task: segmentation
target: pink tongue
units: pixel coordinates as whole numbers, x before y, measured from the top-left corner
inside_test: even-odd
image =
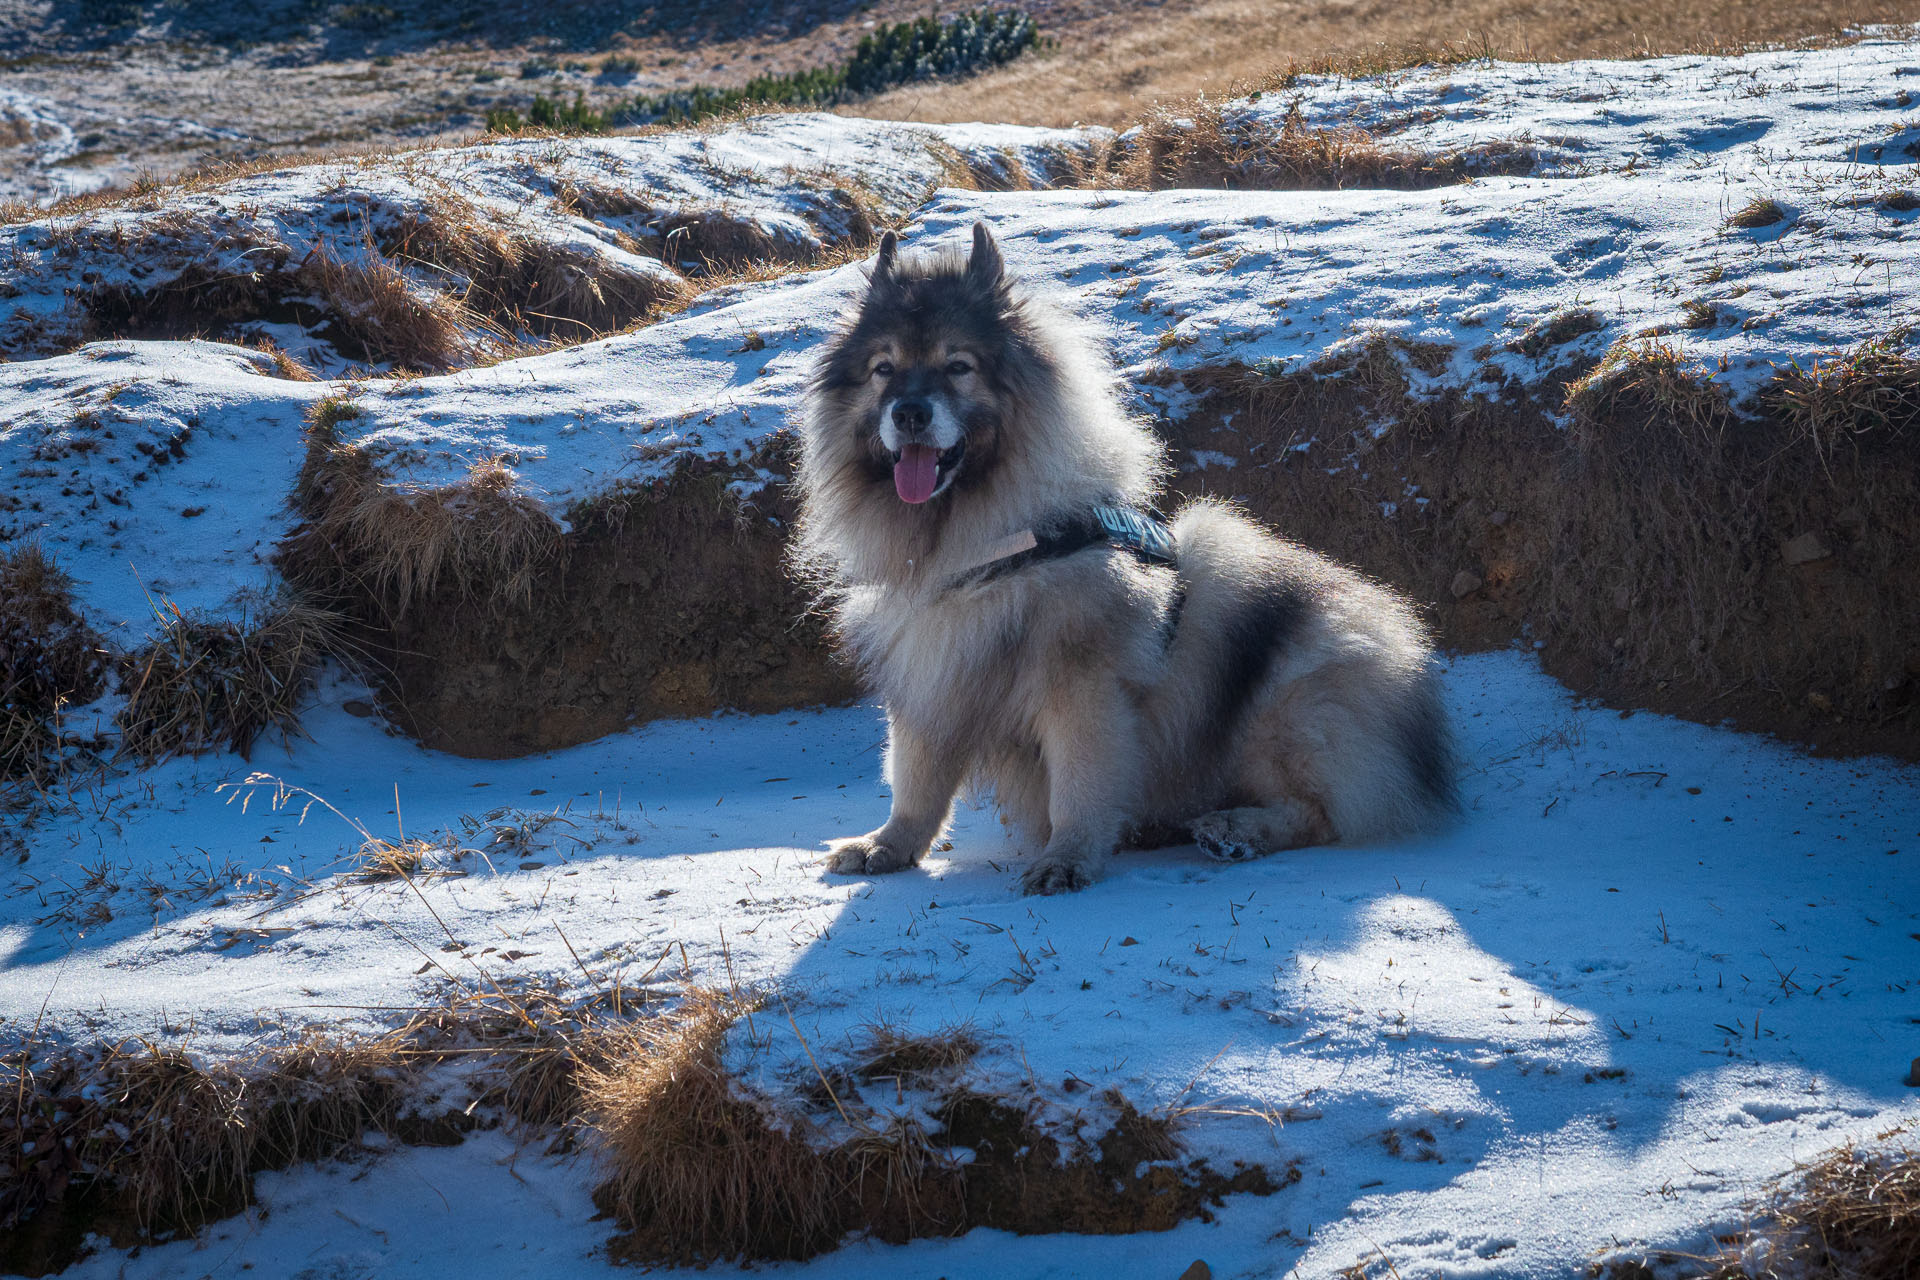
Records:
[[[937,484],[938,450],[926,445],[910,444],[904,447],[894,467],[894,479],[898,496],[907,503],[916,504],[924,503],[933,496]]]

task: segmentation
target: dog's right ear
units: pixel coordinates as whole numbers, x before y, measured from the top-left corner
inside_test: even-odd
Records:
[[[871,274],[871,283],[877,285],[888,279],[894,272],[896,264],[898,241],[896,233],[888,229],[882,236],[876,261]]]

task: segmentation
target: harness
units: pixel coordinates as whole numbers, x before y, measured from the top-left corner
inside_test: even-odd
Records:
[[[989,548],[983,559],[950,578],[943,591],[989,582],[1034,564],[1064,557],[1092,547],[1106,546],[1126,551],[1144,563],[1178,566],[1175,541],[1167,525],[1154,516],[1129,507],[1096,506],[1061,517],[1038,529],[1021,530]],[[1165,621],[1165,638],[1170,643],[1184,604],[1187,584],[1180,578]]]

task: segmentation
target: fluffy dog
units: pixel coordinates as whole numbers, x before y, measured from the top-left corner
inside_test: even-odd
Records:
[[[1120,404],[1109,364],[1071,324],[1010,282],[993,236],[977,223],[970,254],[900,256],[892,233],[883,238],[865,295],[824,350],[804,405],[796,566],[820,588],[840,639],[886,704],[891,815],[878,830],[831,844],[830,872],[873,875],[914,866],[943,831],[962,786],[990,787],[1003,813],[1039,851],[1022,876],[1027,893],[1053,893],[1087,886],[1118,843],[1173,835],[1229,861],[1334,841],[1365,841],[1429,827],[1456,807],[1453,761],[1428,641],[1411,607],[1386,589],[1270,533],[1227,504],[1193,500],[1166,526],[1143,514],[1166,469],[1161,446]]]

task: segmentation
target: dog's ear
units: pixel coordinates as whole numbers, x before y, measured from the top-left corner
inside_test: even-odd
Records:
[[[997,287],[1004,277],[1004,261],[998,246],[986,224],[978,220],[973,227],[972,249],[967,268],[968,277],[973,281],[989,288]]]
[[[898,245],[898,238],[894,231],[888,229],[882,236],[878,253],[871,275],[871,283],[877,285],[888,279],[895,271]]]

